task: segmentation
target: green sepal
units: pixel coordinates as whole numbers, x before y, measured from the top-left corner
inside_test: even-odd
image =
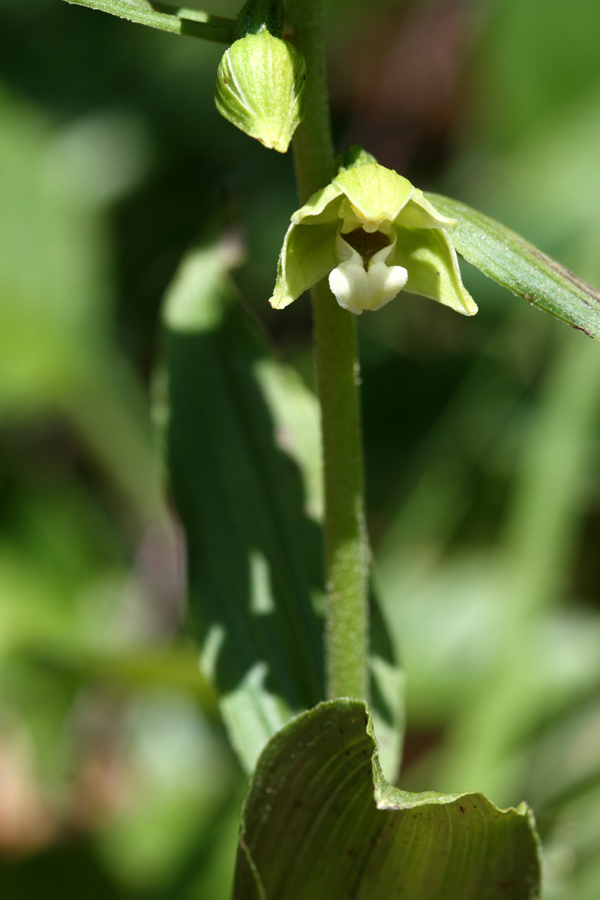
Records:
[[[419,189],[415,188],[407,179],[371,160],[366,153],[350,166],[341,168],[332,183],[315,193],[302,208],[293,214],[292,221],[297,224],[304,222],[311,224],[334,220],[344,213],[338,201],[343,197],[360,213],[361,217],[372,221],[397,220],[408,227],[419,228],[435,228],[452,227],[456,224],[454,220],[440,214]]]
[[[343,193],[340,187],[334,183],[331,183],[311,196],[305,205],[292,214],[291,221],[296,224],[300,224],[306,220],[310,220],[305,223],[311,225],[338,220],[340,207]]]
[[[234,125],[269,148],[283,153],[287,151],[294,132],[304,115],[304,88],[306,73],[304,58],[290,43],[274,36],[264,27],[257,34],[248,34],[233,43],[221,59],[217,74],[215,101],[218,111]]]
[[[363,165],[369,163],[376,163],[377,161],[374,156],[357,144],[353,144],[337,155],[335,162],[337,174],[343,170],[355,166]]]
[[[449,307],[458,312],[469,316],[477,313],[478,309],[473,299],[462,283],[456,255],[449,238],[443,230],[432,228],[408,228],[401,225],[393,225],[398,237],[392,264],[405,267],[409,273],[405,289],[411,293],[427,297]]]
[[[411,198],[415,190],[410,181],[395,172],[376,163],[366,163],[362,165],[355,165],[341,171],[332,181],[344,194],[353,208],[359,213],[362,218],[373,222],[386,220],[394,221]]]
[[[310,227],[292,224],[286,234],[278,266],[278,273],[274,292],[270,302],[274,308],[280,309],[285,307],[328,274],[337,265],[334,251],[337,228],[337,218],[332,221],[319,223]]]
[[[360,153],[355,151],[352,164],[341,167],[333,181],[333,185],[344,194],[353,207],[360,211],[363,218],[375,221],[387,219],[391,221],[398,220],[401,224],[415,228],[432,228],[455,227],[455,220],[442,215],[436,209],[410,181],[397,173],[378,164],[371,155],[357,147]]]
[[[444,216],[426,199],[421,190],[414,188],[413,194],[399,215],[398,222],[403,225],[411,228],[426,229],[454,228],[456,224],[456,220]]]

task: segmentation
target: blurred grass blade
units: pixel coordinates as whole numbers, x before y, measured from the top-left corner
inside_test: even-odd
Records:
[[[427,194],[428,198],[441,213],[457,220],[457,227],[448,234],[457,252],[485,275],[536,306],[593,338],[600,339],[600,292],[559,263],[536,248],[510,229],[459,201],[441,195]]]
[[[570,640],[576,640],[579,611],[572,609],[552,627],[551,610],[569,583],[570,573],[578,570],[579,537],[590,499],[597,454],[595,442],[600,398],[600,354],[594,344],[565,329],[541,395],[539,407],[523,445],[504,529],[502,579],[498,583],[506,637],[495,663],[495,677],[487,683],[486,691],[471,703],[449,742],[446,763],[437,769],[443,784],[483,785],[496,796],[510,794],[506,783],[515,771],[506,759],[516,759],[538,726],[573,700],[583,685],[571,681],[563,659],[578,659],[582,677],[586,669],[585,642],[569,649]],[[592,640],[592,647],[600,647],[590,623],[584,631]],[[597,667],[592,664],[588,677],[597,683]],[[590,662],[600,657],[592,648]],[[554,790],[560,781],[562,772],[553,781]],[[550,640],[554,630],[556,645],[552,648]]]
[[[189,254],[167,296],[165,309],[169,389],[168,457],[173,495],[187,535],[191,613],[203,640],[201,666],[221,693],[221,708],[233,742],[245,766],[251,771],[266,740],[294,714],[323,698],[322,619],[314,605],[321,592],[320,528],[315,519],[319,503],[314,478],[303,481],[298,461],[307,453],[305,443],[318,422],[313,399],[288,368],[270,359],[263,339],[235,299],[227,271],[229,263],[226,250],[216,247]]]
[[[173,690],[179,694],[194,697],[205,716],[218,717],[217,702],[214,689],[198,672],[196,652],[185,646],[175,646],[168,649],[148,647],[120,650],[109,650],[86,645],[81,641],[79,647],[72,641],[47,640],[41,641],[24,639],[17,649],[21,656],[48,673],[70,673],[76,676],[118,686],[123,691],[140,692],[144,691]]]
[[[105,12],[130,21],[173,33],[192,36],[227,44],[232,43],[234,21],[197,10],[161,2],[150,2],[150,0],[95,0],[66,0],[66,2]]]
[[[289,723],[264,749],[244,803],[234,900],[304,900],[309,897],[313,900],[387,900],[392,896],[410,900],[518,900],[533,900],[539,896],[538,842],[530,812],[524,805],[502,812],[481,794],[406,793],[390,786],[381,776],[368,708],[363,702],[344,699],[323,703]]]

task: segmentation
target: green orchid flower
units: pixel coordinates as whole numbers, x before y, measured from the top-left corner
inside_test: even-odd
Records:
[[[403,290],[431,298],[465,315],[475,315],[477,306],[463,285],[455,251],[447,233],[456,223],[438,212],[420,191],[405,178],[379,164],[362,151],[352,165],[341,169],[330,184],[313,195],[304,206],[293,214],[280,255],[276,285],[270,302],[274,308],[284,308],[325,276],[340,306],[357,315],[366,310],[378,310]]]

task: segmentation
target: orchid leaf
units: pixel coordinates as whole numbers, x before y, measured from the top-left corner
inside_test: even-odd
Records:
[[[261,756],[243,806],[234,900],[331,900],[388,900],[391,896],[409,900],[535,900],[539,895],[538,843],[532,816],[526,805],[502,811],[481,794],[406,793],[389,785],[381,775],[371,719],[365,702],[343,699],[323,703],[292,721],[271,740]]]
[[[232,741],[245,768],[251,772],[264,745],[293,715],[319,702],[324,697],[321,540],[322,488],[318,402],[292,369],[275,358],[260,332],[237,300],[228,272],[231,261],[225,247],[216,246],[194,251],[184,260],[166,297],[164,318],[167,335],[168,391],[168,456],[173,496],[188,539],[190,610],[202,644],[201,665],[204,676],[219,691],[221,711]],[[373,603],[371,669],[374,713],[386,772],[393,778],[399,765],[403,720],[403,679],[384,618]]]
[[[435,194],[426,195],[437,209],[456,220],[457,226],[447,233],[457,252],[485,275],[532,304],[593,338],[600,339],[600,291],[587,283],[561,264],[541,251],[505,226],[468,206],[451,198]]]
[[[195,9],[190,9],[176,5],[150,0],[101,0],[65,0],[69,3],[105,12],[130,21],[173,33],[192,36],[227,44],[233,41],[234,20],[212,15]]]
[[[227,251],[217,246],[191,253],[183,263],[167,295],[164,315],[167,331],[168,400],[168,459],[174,500],[187,536],[191,614],[202,644],[201,667],[204,674],[219,690],[221,710],[233,743],[245,767],[251,770],[265,741],[294,714],[323,698],[322,619],[316,606],[321,589],[319,563],[311,572],[307,559],[319,558],[320,530],[314,484],[303,481],[297,460],[303,456],[302,442],[319,421],[296,376],[270,358],[262,335],[238,303],[228,272]],[[286,391],[286,408],[292,412],[284,420],[276,391]]]

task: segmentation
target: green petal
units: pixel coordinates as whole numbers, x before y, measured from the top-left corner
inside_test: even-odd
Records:
[[[304,206],[293,214],[291,218],[294,224],[299,224],[308,219],[306,223],[312,225],[336,220],[338,217],[340,202],[342,195],[341,189],[334,184],[336,183],[330,183],[329,185],[313,194]]]
[[[336,170],[338,174],[343,170],[354,166],[358,166],[378,162],[374,156],[357,144],[352,144],[336,157]]]
[[[394,225],[398,237],[393,259],[388,264],[404,266],[408,271],[408,280],[404,290],[431,298],[465,315],[474,315],[477,311],[477,307],[473,299],[463,286],[456,254],[445,232],[439,229],[415,229]]]
[[[415,188],[412,197],[401,211],[397,220],[398,224],[412,228],[433,228],[454,227],[456,224],[456,220],[443,216],[424,196],[421,190]]]
[[[372,221],[388,220],[393,222],[411,198],[415,190],[412,184],[394,171],[374,163],[367,163],[362,165],[357,165],[344,170],[335,178],[333,184],[338,186],[363,218]]]
[[[269,301],[274,308],[280,309],[285,307],[324,277],[337,265],[335,254],[335,243],[338,224],[336,219],[332,222],[307,225],[291,225],[286,235],[279,261],[277,279],[273,295]]]

